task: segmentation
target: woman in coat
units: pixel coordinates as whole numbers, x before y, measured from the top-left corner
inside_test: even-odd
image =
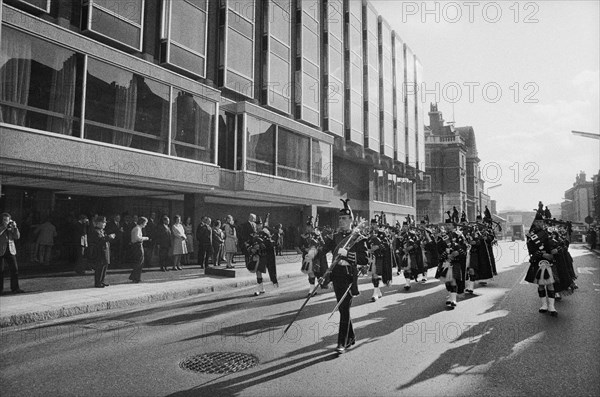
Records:
[[[237,252],[237,234],[236,230],[234,226],[234,220],[231,215],[227,215],[225,224],[223,228],[225,237],[224,247],[226,259],[226,268],[233,268],[232,262],[234,256]]]
[[[187,217],[185,223],[183,224],[184,232],[185,230],[186,242],[187,254],[184,254],[182,263],[186,265],[190,264],[190,257],[194,250],[194,243],[192,217]]]
[[[212,222],[212,258],[213,266],[219,266],[222,258],[222,254],[224,243],[224,233],[221,227],[221,221],[217,219]]]
[[[171,229],[172,233],[172,246],[173,262],[173,266],[172,270],[183,270],[180,264],[182,255],[188,255],[187,244],[187,239],[184,227],[181,221],[181,215],[175,215],[173,224]]]

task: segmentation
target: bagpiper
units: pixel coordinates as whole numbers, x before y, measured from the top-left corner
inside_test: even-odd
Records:
[[[369,271],[374,289],[371,301],[374,302],[383,296],[379,285],[381,280],[385,286],[390,286],[392,279],[392,271],[393,261],[391,245],[391,241],[385,231],[383,224],[383,217],[372,219],[371,226],[370,235],[367,242],[369,262]]]
[[[268,213],[264,226],[260,217],[259,217],[255,224],[256,232],[252,233],[249,240],[245,241],[247,255],[246,266],[249,271],[256,274],[258,289],[254,294],[256,296],[266,293],[263,282],[263,274],[268,272],[270,280],[276,288],[278,285],[276,266],[275,249],[268,226],[268,218]]]
[[[534,220],[527,235],[527,246],[530,257],[529,261],[530,265],[524,281],[538,285],[538,296],[540,297],[542,305],[538,311],[541,313],[549,312],[551,316],[556,317],[558,316],[555,306],[555,292],[554,288],[556,267],[554,254],[555,255],[559,252],[545,227],[542,204],[541,200]]]
[[[573,260],[568,251],[570,243],[568,236],[566,222],[554,219],[545,219],[548,231],[557,251],[554,257],[556,264],[556,279],[554,284],[555,300],[560,301],[563,295],[570,295],[578,287],[575,283],[576,276],[573,265]]]
[[[315,283],[316,279],[322,277],[328,269],[327,259],[322,250],[325,243],[322,235],[316,226],[318,226],[318,218],[313,225],[312,215],[305,224],[305,231],[300,237],[300,249],[302,253],[302,264],[301,269],[302,273],[307,274],[309,283],[309,295],[315,293]],[[327,282],[320,285],[322,289],[328,288]]]
[[[464,292],[464,285],[466,266],[467,245],[463,235],[455,229],[455,225],[451,219],[447,219],[445,225],[445,232],[441,236],[440,242],[438,244],[440,262],[435,277],[444,283],[449,294],[446,300],[446,309],[454,309],[457,304],[457,294]]]
[[[468,235],[467,240],[470,245],[469,256],[467,263],[467,268],[465,292],[472,294],[475,287],[475,281],[479,281],[479,285],[486,285],[488,280],[493,278],[497,273],[495,259],[493,251],[493,245],[496,244],[496,236],[491,223],[482,219],[478,214],[476,224],[472,226]]]
[[[409,222],[403,222],[399,238],[397,251],[399,255],[398,262],[405,279],[405,283],[404,290],[408,290],[411,288],[410,281],[413,280],[417,283],[419,274],[426,274],[426,270],[424,266],[423,251],[421,247],[421,237],[417,229],[410,225],[410,218],[407,218]],[[426,282],[426,277],[423,277],[421,281],[422,283]]]
[[[323,253],[332,252],[333,260],[330,270],[330,276],[338,304],[338,310],[340,314],[340,318],[336,351],[340,354],[345,352],[347,348],[355,344],[356,339],[350,316],[350,309],[353,296],[359,295],[358,284],[359,269],[368,266],[366,238],[358,228],[352,229],[353,215],[348,203],[349,199],[342,200],[344,206],[339,212],[338,231],[326,239],[323,249]]]

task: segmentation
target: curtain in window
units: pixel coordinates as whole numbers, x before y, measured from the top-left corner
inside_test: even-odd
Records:
[[[57,113],[61,113],[64,117],[48,117],[47,130],[61,134],[71,135],[72,131],[75,101],[76,83],[76,68],[77,62],[75,53],[60,65],[57,64],[52,73],[52,79],[49,106],[49,110]]]
[[[133,75],[128,87],[118,86],[115,87],[116,94],[115,97],[114,124],[117,128],[118,127],[130,130],[134,130],[136,117],[137,100],[138,90],[138,79],[136,75]],[[132,134],[119,131],[114,131],[113,138],[113,143],[119,145],[129,147],[131,144],[133,136]]]
[[[2,86],[0,93],[0,100],[4,103],[8,102],[16,105],[27,106],[29,97],[30,82],[31,76],[32,55],[31,42],[27,40],[22,40],[12,29],[3,29],[2,42],[2,50],[0,62],[0,79]],[[8,123],[20,126],[24,126],[27,113],[26,109],[2,104],[0,107],[0,122]]]

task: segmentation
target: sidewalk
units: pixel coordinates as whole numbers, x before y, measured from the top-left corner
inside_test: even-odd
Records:
[[[197,266],[187,266],[184,271],[160,272],[157,268],[145,269],[140,284],[129,283],[127,279],[130,271],[119,269],[108,272],[106,280],[111,286],[104,288],[93,288],[93,272],[84,276],[76,276],[71,272],[32,277],[23,277],[20,281],[21,288],[27,293],[19,294],[4,293],[0,298],[0,328],[67,317],[81,314],[126,307],[160,301],[174,300],[200,294],[256,285],[256,276],[248,271],[244,264],[236,263],[236,278],[207,275]],[[277,276],[280,283],[287,278],[306,277],[300,270],[300,255],[277,256]],[[266,273],[264,279],[268,287],[271,283]],[[9,284],[9,278],[4,280],[6,289]]]

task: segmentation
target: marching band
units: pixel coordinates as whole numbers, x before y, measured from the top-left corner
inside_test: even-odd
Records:
[[[408,292],[411,288],[411,282],[427,283],[427,269],[436,268],[435,278],[445,285],[448,294],[445,301],[445,308],[452,311],[457,305],[457,296],[464,293],[474,295],[475,283],[485,285],[497,275],[496,262],[493,249],[497,242],[496,231],[502,231],[501,226],[493,220],[487,207],[483,218],[479,215],[474,222],[468,222],[464,210],[459,221],[456,213],[447,212],[448,217],[443,224],[430,224],[427,215],[418,225],[409,214],[402,224],[391,225],[387,223],[385,213],[377,214],[369,225],[353,216],[347,200],[342,200],[344,207],[340,209],[338,229],[334,232],[330,227],[320,227],[317,218],[309,217],[305,224],[299,247],[302,256],[301,273],[308,275],[309,291],[304,303],[284,333],[295,320],[310,298],[316,295],[318,286],[324,289],[332,282],[337,302],[336,309],[340,312],[337,352],[341,354],[354,344],[356,339],[350,316],[352,297],[359,295],[358,279],[362,274],[370,277],[373,287],[372,303],[383,297],[382,286],[392,286],[393,273],[404,276],[403,291]],[[527,236],[527,245],[530,264],[525,280],[538,286],[538,294],[542,302],[539,312],[559,316],[554,303],[577,289],[573,260],[569,252],[569,223],[551,218],[548,208],[544,210],[541,201],[535,219]],[[277,285],[274,256],[269,260],[273,246],[270,242],[268,227],[258,228],[246,245],[248,270],[255,272],[262,292],[262,273],[268,272],[272,282]],[[328,252],[333,258],[330,266],[327,259]]]

